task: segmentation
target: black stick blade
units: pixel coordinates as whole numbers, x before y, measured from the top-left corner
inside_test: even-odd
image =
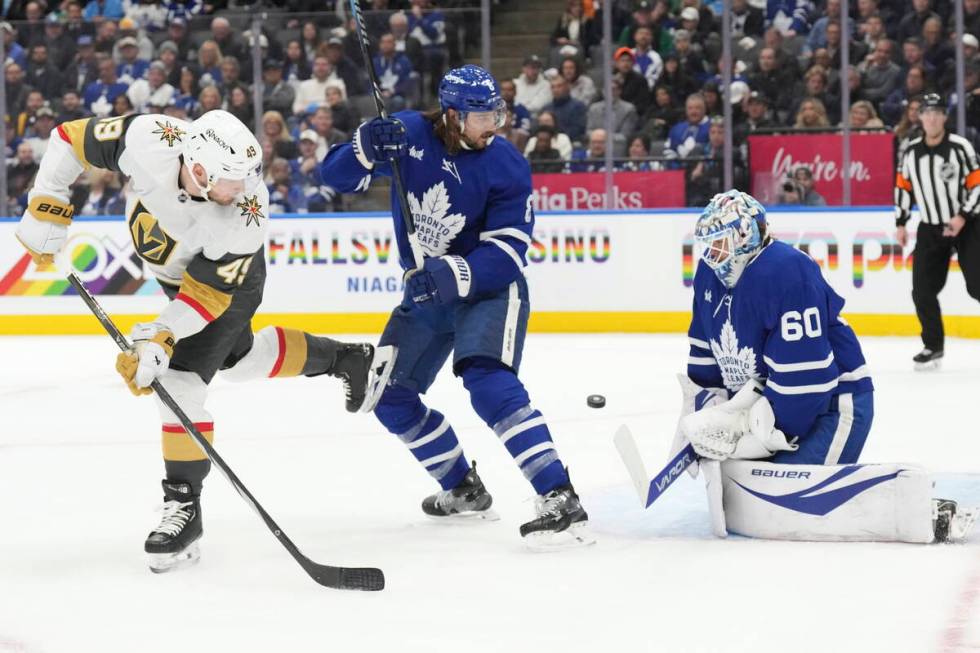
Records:
[[[385,588],[385,578],[381,569],[375,568],[350,568],[321,565],[310,562],[304,566],[309,575],[319,584],[333,589],[369,591],[379,591]]]

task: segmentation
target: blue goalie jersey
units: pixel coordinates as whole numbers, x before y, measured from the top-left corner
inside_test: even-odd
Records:
[[[436,257],[448,254],[464,256],[470,264],[474,295],[490,293],[504,288],[523,274],[534,222],[531,200],[532,185],[529,164],[510,142],[497,137],[483,150],[462,150],[455,155],[450,155],[428,120],[419,112],[405,111],[392,115],[405,123],[409,146],[408,155],[399,160],[407,197],[419,241],[426,257]],[[333,146],[319,168],[323,183],[345,193],[365,191],[373,177],[391,175],[391,164],[379,161],[371,169],[363,163],[352,143]],[[394,223],[402,268],[413,267],[411,252],[402,220],[396,217]],[[393,216],[400,215],[401,206],[393,183],[391,197]]]
[[[834,394],[869,392],[873,387],[858,341],[853,331],[839,315],[845,302],[825,281],[818,266],[809,256],[782,242],[773,241],[747,266],[733,289],[729,290],[704,262],[699,263],[694,282],[693,317],[689,331],[690,349],[688,376],[702,387],[723,387],[732,395],[752,377],[765,384],[764,395],[772,405],[777,427],[789,436],[803,437],[809,433],[817,417],[827,411]]]

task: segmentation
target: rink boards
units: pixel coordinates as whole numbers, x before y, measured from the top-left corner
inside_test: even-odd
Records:
[[[541,332],[676,332],[686,330],[692,298],[691,284],[697,259],[692,237],[697,210],[544,213],[537,216],[527,269],[533,307],[530,329]],[[401,295],[402,284],[391,222],[387,214],[343,214],[272,216],[265,252],[269,278],[256,326],[274,323],[319,332],[378,332]],[[919,332],[911,301],[911,246],[903,250],[894,240],[893,213],[887,208],[771,210],[768,217],[773,235],[808,252],[820,265],[829,282],[846,300],[845,316],[860,334],[911,335]],[[156,316],[165,301],[161,289],[136,256],[126,221],[120,216],[76,219],[58,266],[63,270],[71,265],[123,327]],[[100,334],[100,328],[57,269],[37,269],[14,237],[16,219],[0,219],[0,334]],[[968,296],[956,260],[941,298],[949,335],[980,337],[980,305]]]

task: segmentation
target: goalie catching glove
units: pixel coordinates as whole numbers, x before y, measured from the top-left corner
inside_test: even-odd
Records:
[[[751,380],[728,401],[685,416],[680,421],[680,427],[683,434],[690,442],[699,456],[716,460],[768,458],[780,450],[795,451],[799,445],[789,443],[781,430],[775,428],[775,417],[770,404],[762,395],[762,383]]]
[[[135,396],[153,393],[149,386],[168,368],[175,344],[175,338],[171,331],[159,323],[143,323],[134,325],[131,334],[133,348],[117,355],[116,368]]]
[[[32,198],[16,230],[16,237],[29,252],[35,264],[42,265],[53,263],[55,255],[61,251],[67,238],[68,227],[71,223],[74,209],[71,205],[55,197],[38,195]]]

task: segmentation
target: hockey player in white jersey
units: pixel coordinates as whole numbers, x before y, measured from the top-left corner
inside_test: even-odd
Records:
[[[806,254],[769,236],[764,208],[753,197],[735,190],[716,195],[700,216],[694,234],[702,250],[695,278],[688,373],[680,378],[685,399],[674,445],[675,453],[689,441],[702,459],[714,531],[720,536],[732,532],[755,537],[802,540],[942,541],[961,537],[972,524],[976,511],[959,509],[953,501],[932,499],[930,476],[912,464],[856,464],[873,422],[873,386],[856,335],[840,315],[844,302],[825,281],[817,264]]]
[[[208,385],[219,369],[228,380],[327,374],[343,380],[348,411],[371,409],[383,384],[390,350],[377,350],[367,344],[346,344],[287,328],[267,327],[253,335],[250,321],[261,301],[265,277],[264,247],[268,222],[268,192],[262,181],[262,151],[253,134],[233,115],[216,109],[189,123],[162,115],[141,115],[101,119],[88,118],[60,124],[49,142],[16,235],[38,264],[51,263],[62,250],[72,218],[68,188],[87,167],[119,171],[131,178],[125,215],[135,249],[171,300],[154,321],[135,325],[130,335],[135,348],[119,355],[115,366],[134,394],[151,393],[150,384],[159,379],[209,442],[213,439],[214,421],[205,407]],[[165,571],[199,559],[197,541],[202,533],[200,493],[211,463],[170,410],[158,401],[162,424],[162,443],[165,471],[163,518],[144,543],[152,571]]]

